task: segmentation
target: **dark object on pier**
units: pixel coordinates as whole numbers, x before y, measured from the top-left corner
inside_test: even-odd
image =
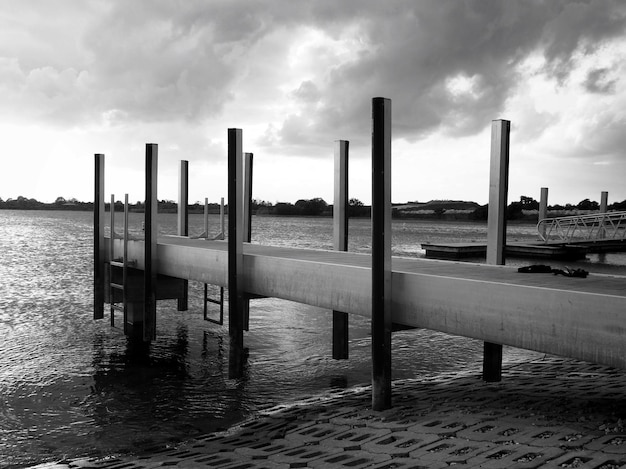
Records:
[[[588,275],[590,273],[580,268],[576,269],[572,269],[568,267],[565,267],[565,269],[553,269],[552,272],[556,275],[562,275],[567,277],[571,277],[586,278]]]
[[[552,273],[553,269],[549,266],[545,265],[529,265],[531,266],[526,266],[518,268],[518,272],[523,273]]]

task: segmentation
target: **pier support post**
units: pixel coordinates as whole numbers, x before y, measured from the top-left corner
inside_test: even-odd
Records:
[[[601,194],[600,208],[599,209],[601,214],[606,214],[608,210],[608,192],[606,191],[602,191]],[[600,230],[598,230],[598,237],[603,239],[606,235],[606,230],[604,224],[604,217],[601,223],[602,225]]]
[[[156,338],[156,295],[157,273],[157,214],[158,210],[157,187],[158,145],[148,143],[146,147],[145,176],[145,214],[144,230],[145,234],[144,253],[145,268],[144,273],[144,295],[143,322],[143,340],[148,342]]]
[[[243,284],[242,280],[243,270],[243,219],[241,210],[243,194],[242,141],[242,129],[228,128],[228,135],[228,275],[229,315],[229,335],[230,339],[229,360],[229,379],[243,377],[244,354],[243,345]]]
[[[606,213],[608,209],[608,192],[606,191],[602,191],[601,194],[600,209],[600,213]]]
[[[488,235],[486,263],[490,265],[504,265],[505,261],[506,231],[506,216],[508,185],[509,151],[510,120],[493,120],[492,125],[490,171],[490,181],[488,219]],[[489,382],[497,382],[501,380],[502,358],[502,345],[488,342],[484,342],[483,380]]]
[[[253,180],[252,176],[253,172],[253,153],[244,153],[244,161],[243,206],[243,242],[251,243],[252,225],[251,227],[252,217],[251,207],[252,201],[252,186]],[[248,332],[249,329],[250,303],[250,298],[244,294],[242,299],[243,317],[243,329]]]
[[[180,236],[189,236],[189,228],[188,219],[189,215],[188,208],[188,194],[189,164],[187,160],[180,160],[179,177],[179,185],[177,219],[178,220],[177,233]],[[188,280],[184,280],[182,287],[182,297],[178,298],[177,307],[178,311],[188,311]]]
[[[209,235],[208,236],[209,224],[208,217],[209,219],[208,208],[208,198],[205,198],[204,205],[204,232],[203,232],[205,239],[208,239]]]
[[[344,140],[339,140],[335,142],[334,157],[334,191],[333,214],[333,244],[334,250],[341,251],[348,251],[348,162],[349,142]],[[344,312],[333,310],[333,359],[347,359],[349,355],[349,341],[348,314]]]
[[[244,163],[243,210],[243,238],[244,242],[251,243],[252,225],[251,227],[252,218],[252,214],[251,210],[252,200],[253,174],[253,153],[244,153]]]
[[[548,196],[548,188],[545,187],[541,188],[539,207],[538,218],[538,222],[542,220],[547,218]],[[541,230],[541,235],[545,240],[546,232],[546,227],[542,223]]]
[[[104,319],[105,276],[105,243],[104,238],[105,216],[104,187],[104,154],[94,154],[95,165],[94,204],[94,319]]]
[[[224,197],[221,197],[220,202],[220,236],[221,234],[220,239],[223,240],[225,239],[225,210]]]
[[[372,350],[372,410],[384,410],[391,407],[391,271],[391,99],[377,97],[372,99],[372,309],[371,314]]]

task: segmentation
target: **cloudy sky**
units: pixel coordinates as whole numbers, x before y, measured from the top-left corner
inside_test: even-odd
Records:
[[[106,154],[106,193],[129,193],[132,202],[143,199],[144,143],[159,143],[159,198],[176,200],[179,160],[190,160],[190,202],[226,196],[226,140],[228,127],[243,128],[244,151],[255,153],[254,198],[275,202],[320,197],[332,204],[333,144],[338,139],[350,140],[350,196],[371,202],[371,99],[377,95],[392,99],[393,202],[461,199],[487,203],[491,120],[511,120],[510,202],[524,195],[539,198],[540,187],[550,187],[549,203],[576,203],[586,198],[599,201],[601,190],[609,191],[609,203],[626,199],[626,33],[626,4],[618,0],[577,1],[423,0],[418,1],[170,0],[1,0],[0,11],[0,198],[7,199],[21,195],[51,202],[59,196],[93,201],[93,153]]]

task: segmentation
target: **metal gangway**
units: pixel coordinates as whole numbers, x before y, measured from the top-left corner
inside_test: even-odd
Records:
[[[545,242],[556,241],[566,243],[570,243],[590,241],[623,241],[626,237],[626,212],[607,212],[594,214],[543,219],[538,222],[537,227],[540,238]]]

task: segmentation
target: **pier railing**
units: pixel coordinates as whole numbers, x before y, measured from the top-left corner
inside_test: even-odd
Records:
[[[580,241],[608,241],[613,240],[617,241],[626,239],[626,212],[610,212],[587,215],[542,219],[538,223],[537,228],[541,239],[546,242],[553,241],[561,241],[565,243]]]

